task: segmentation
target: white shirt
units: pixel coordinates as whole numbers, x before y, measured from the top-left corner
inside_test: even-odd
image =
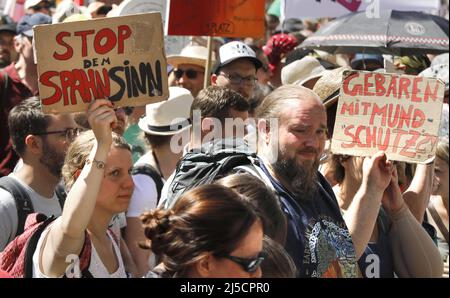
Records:
[[[92,244],[90,264],[88,269],[94,278],[127,278],[127,276],[118,244],[116,242],[108,229],[107,233],[112,243],[114,250],[115,255],[119,265],[117,270],[113,273],[110,274],[100,258],[92,242],[90,243]],[[61,219],[61,217],[57,219],[43,231],[39,240],[35,251],[33,255],[33,278],[50,278],[42,273],[39,263],[40,257],[42,253],[42,245],[44,240],[48,234],[52,225],[56,222]],[[67,277],[73,277],[77,278],[82,277],[76,274],[80,272],[79,262],[73,262],[74,259],[68,258],[68,265],[66,272]]]
[[[18,217],[16,204],[12,195],[7,191],[1,188],[0,189],[0,251],[3,251],[7,244],[15,238],[18,226]],[[42,213],[49,217],[52,215],[56,216],[60,216],[62,212],[58,199],[55,192],[51,198],[47,198],[42,196],[36,192],[29,186],[23,182],[13,173],[8,176],[15,179],[21,184],[28,194],[32,203],[34,212]]]

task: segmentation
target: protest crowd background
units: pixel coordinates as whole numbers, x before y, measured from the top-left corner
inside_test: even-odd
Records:
[[[449,79],[448,0],[374,1],[321,1],[307,0],[189,1],[194,7],[186,6],[187,1],[127,0],[97,1],[83,0],[0,0],[0,277],[20,277],[213,278],[375,278],[448,277],[449,271]]]

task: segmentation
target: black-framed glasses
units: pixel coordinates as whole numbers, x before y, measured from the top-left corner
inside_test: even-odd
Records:
[[[59,134],[64,134],[66,141],[72,142],[82,131],[82,129],[80,128],[68,128],[64,130],[55,131],[51,131],[34,133],[32,134],[36,135],[40,135]]]
[[[176,78],[177,79],[181,79],[183,76],[183,74],[186,74],[186,77],[189,79],[196,79],[199,73],[204,73],[193,69],[187,69],[185,70],[181,69],[177,69],[173,71]]]
[[[224,256],[224,258],[226,258],[240,265],[245,271],[250,273],[254,272],[260,267],[261,263],[265,260],[266,256],[265,252],[260,252],[257,257],[253,258],[244,258],[228,255]]]
[[[235,74],[231,75],[225,73],[221,73],[219,74],[225,77],[229,80],[231,84],[235,85],[239,85],[242,83],[245,85],[252,86],[256,83],[257,79],[255,76],[243,77],[239,75]]]

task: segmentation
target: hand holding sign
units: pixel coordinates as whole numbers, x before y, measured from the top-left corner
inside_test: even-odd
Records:
[[[398,175],[396,167],[394,167],[390,183],[386,189],[383,194],[382,203],[384,209],[390,214],[394,214],[400,210],[401,210],[405,203],[405,201],[403,198],[398,181]]]
[[[368,193],[378,194],[385,191],[391,181],[391,177],[394,167],[392,161],[388,160],[384,152],[380,151],[375,154],[374,156],[365,158],[363,164],[363,180],[362,184],[367,186],[369,189]]]
[[[103,99],[99,99],[94,101],[89,105],[86,113],[89,124],[94,133],[97,140],[97,143],[100,148],[104,148],[109,151],[112,141],[112,128],[115,124],[117,122],[117,118],[111,102]]]

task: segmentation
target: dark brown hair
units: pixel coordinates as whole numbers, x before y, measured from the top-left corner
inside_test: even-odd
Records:
[[[220,185],[203,185],[185,193],[171,210],[157,209],[144,213],[141,217],[146,237],[151,240],[151,244],[145,243],[140,243],[141,248],[150,248],[157,256],[162,258],[166,271],[166,276],[186,277],[190,268],[201,258],[203,253],[209,252],[218,257],[227,255],[234,251],[240,242],[247,234],[250,228],[259,218],[253,207],[247,202],[241,199],[237,193],[232,190]]]
[[[219,86],[209,86],[208,88],[201,90],[191,105],[190,118],[193,122],[193,111],[198,109],[201,113],[201,117],[213,117],[223,121],[229,116],[230,109],[234,109],[238,111],[249,111],[249,104],[245,98],[237,92],[227,88]]]
[[[339,184],[340,184],[344,181],[345,175],[345,168],[343,167],[342,162],[352,157],[347,155],[333,154],[328,162],[329,164],[329,171],[335,181]]]
[[[241,194],[243,199],[247,200],[251,203],[261,216],[263,220],[265,228],[265,234],[282,245],[284,245],[287,231],[286,219],[279,202],[274,192],[259,179],[251,174],[245,173],[237,173],[225,177],[217,181],[217,183],[230,188]]]
[[[42,111],[40,101],[38,97],[30,97],[20,103],[11,110],[8,117],[8,122],[9,132],[12,142],[14,150],[21,156],[25,153],[25,139],[27,135],[45,132],[50,124],[51,122],[51,115],[45,115]]]
[[[263,249],[266,255],[265,261],[261,264],[262,276],[264,278],[293,278],[297,277],[297,269],[295,264],[293,260],[283,247],[278,243],[270,238],[265,236],[263,240]]]

